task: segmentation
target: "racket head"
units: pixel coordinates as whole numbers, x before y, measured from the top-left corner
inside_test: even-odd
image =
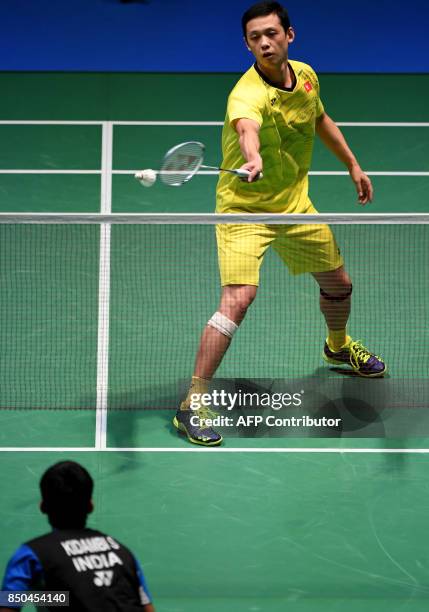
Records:
[[[189,141],[177,145],[169,150],[164,157],[159,172],[159,176],[162,182],[170,186],[180,186],[191,179],[200,168],[204,158],[204,153],[205,147],[201,142],[193,141]]]

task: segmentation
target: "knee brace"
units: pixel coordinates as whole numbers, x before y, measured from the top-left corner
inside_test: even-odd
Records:
[[[214,328],[227,337],[232,338],[234,333],[238,328],[237,324],[221,313],[218,310],[211,318],[208,322],[208,325]]]
[[[320,289],[320,293],[323,298],[328,300],[331,301],[335,301],[340,302],[338,301],[343,301],[349,297],[352,293],[353,287],[354,286],[350,285],[348,292],[340,296],[331,295],[326,293],[321,287]]]

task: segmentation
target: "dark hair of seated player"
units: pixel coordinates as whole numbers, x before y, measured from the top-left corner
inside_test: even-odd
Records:
[[[54,529],[79,529],[85,527],[88,514],[92,512],[93,506],[91,501],[94,485],[92,478],[86,469],[73,461],[61,461],[48,469],[43,475],[40,482],[40,487],[42,496],[41,509],[43,513],[47,514],[49,522]]]

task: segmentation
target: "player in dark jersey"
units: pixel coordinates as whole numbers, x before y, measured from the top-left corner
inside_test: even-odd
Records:
[[[93,511],[92,495],[93,481],[88,471],[76,462],[64,461],[51,466],[43,475],[40,484],[42,499],[40,510],[47,515],[53,531],[31,540],[20,546],[8,563],[2,586],[3,591],[25,591],[32,590],[55,591],[69,591],[70,605],[67,609],[71,612],[155,612],[140,565],[131,552],[111,536],[86,527],[87,516]],[[18,609],[0,607],[0,612]],[[57,609],[50,606],[49,610]]]

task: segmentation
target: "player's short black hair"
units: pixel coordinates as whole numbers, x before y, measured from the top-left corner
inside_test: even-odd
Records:
[[[246,40],[246,25],[250,20],[255,18],[269,15],[274,13],[278,16],[281,24],[286,33],[291,24],[287,10],[282,5],[277,2],[262,1],[253,5],[243,14],[241,24],[242,22],[243,35]]]
[[[40,488],[42,496],[41,510],[48,515],[49,522],[54,528],[61,529],[81,528],[85,526],[87,517],[92,510],[91,499],[94,485],[93,480],[87,470],[78,463],[71,461],[61,461],[48,468],[40,480]]]

